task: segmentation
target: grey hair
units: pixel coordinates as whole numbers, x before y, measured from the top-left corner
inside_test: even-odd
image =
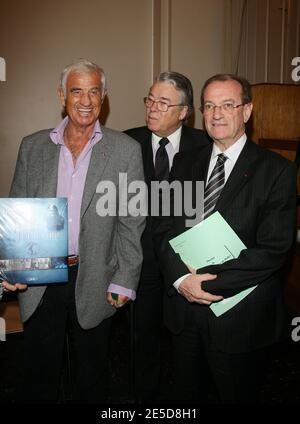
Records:
[[[185,119],[186,122],[192,114],[194,110],[193,99],[193,90],[191,82],[188,78],[181,74],[177,72],[171,71],[166,72],[162,72],[156,77],[155,82],[166,82],[173,85],[175,89],[179,91],[181,95],[181,104],[188,106],[188,110]]]
[[[60,81],[60,85],[66,97],[66,87],[68,76],[72,73],[84,74],[87,73],[96,73],[99,75],[101,82],[101,90],[102,98],[104,97],[107,91],[106,78],[105,74],[103,69],[96,64],[85,59],[79,59],[78,61],[71,64],[65,67],[61,74]]]

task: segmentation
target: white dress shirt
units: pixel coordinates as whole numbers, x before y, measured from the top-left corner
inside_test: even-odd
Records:
[[[236,142],[223,152],[217,147],[215,143],[214,143],[211,155],[208,171],[206,183],[207,183],[216,163],[218,154],[222,153],[225,154],[228,159],[225,162],[225,185],[231,173],[240,154],[246,142],[247,138],[246,134],[243,134]],[[178,291],[179,287],[182,282],[191,273],[188,273],[181,277],[176,280],[173,285]]]
[[[172,134],[165,138],[168,138],[169,142],[165,147],[166,150],[168,155],[169,161],[169,172],[171,169],[172,165],[175,154],[179,152],[180,142],[182,130],[182,126],[181,126]],[[162,138],[152,133],[152,142],[153,158],[153,162],[155,166],[155,158],[158,148],[160,147],[159,142]]]

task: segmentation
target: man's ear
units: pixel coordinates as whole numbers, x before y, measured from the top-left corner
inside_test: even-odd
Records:
[[[62,88],[63,87],[59,87],[57,91],[58,96],[63,107],[67,106],[66,105],[66,101],[64,92]]]
[[[246,123],[249,119],[251,115],[253,107],[253,104],[252,103],[249,103],[245,104],[243,109],[244,123]]]
[[[101,103],[102,105],[104,101],[107,94],[107,90],[103,90],[105,91],[102,91],[101,96]]]
[[[185,120],[188,113],[188,107],[186,104],[182,109],[179,117],[181,121],[184,121]]]

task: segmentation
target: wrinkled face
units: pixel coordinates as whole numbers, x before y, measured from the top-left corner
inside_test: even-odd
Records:
[[[161,137],[167,137],[175,131],[182,125],[182,121],[184,120],[188,110],[188,106],[179,106],[169,107],[167,111],[165,112],[158,110],[157,103],[153,103],[152,107],[146,107],[146,122],[149,129],[157,135]],[[180,105],[182,102],[181,94],[173,85],[166,82],[156,82],[150,89],[148,96],[149,99],[163,102],[169,105]]]
[[[250,117],[252,109],[252,103],[242,105],[242,89],[239,83],[233,80],[227,81],[215,81],[208,85],[204,92],[204,113],[203,113],[206,129],[211,138],[220,146],[227,148],[240,138],[245,131],[245,124]],[[222,108],[218,106],[227,106],[230,105],[238,106],[229,111],[227,107]],[[213,106],[208,112],[205,107],[208,104]]]
[[[67,114],[71,122],[75,127],[83,129],[93,126],[99,116],[101,110],[102,98],[101,83],[100,76],[96,73],[72,73],[67,77],[66,90],[66,96],[61,88],[60,88],[58,92],[62,104],[66,109]]]

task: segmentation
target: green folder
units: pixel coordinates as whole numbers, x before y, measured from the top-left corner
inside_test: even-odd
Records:
[[[209,265],[220,264],[232,259],[237,258],[242,250],[247,248],[244,244],[222,216],[219,212],[215,212],[200,223],[189,229],[180,235],[170,240],[169,242],[175,252],[179,254],[183,262],[193,268],[198,269]],[[248,295],[257,286],[253,286],[242,291],[236,295],[211,304],[210,307],[216,316],[220,316],[238,303]]]

